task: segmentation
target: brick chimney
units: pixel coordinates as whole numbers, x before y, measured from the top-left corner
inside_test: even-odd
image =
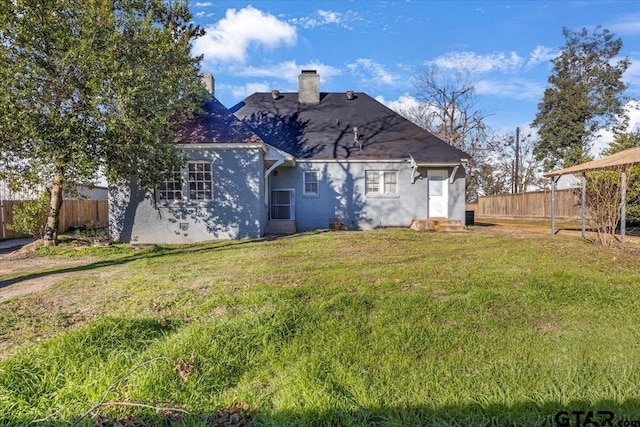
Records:
[[[207,72],[202,74],[201,79],[202,82],[206,89],[213,97],[215,93],[215,80],[212,74]]]
[[[306,104],[316,104],[320,102],[320,77],[316,70],[302,70],[300,75],[298,76],[299,88],[299,103]]]

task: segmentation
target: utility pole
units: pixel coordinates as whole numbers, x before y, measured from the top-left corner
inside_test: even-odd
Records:
[[[518,187],[519,181],[519,141],[520,131],[519,127],[516,128],[515,150],[515,154],[514,177],[514,193],[518,193],[519,189]]]

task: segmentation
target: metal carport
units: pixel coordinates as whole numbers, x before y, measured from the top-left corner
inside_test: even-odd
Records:
[[[640,147],[636,147],[603,158],[578,165],[544,174],[544,176],[551,179],[551,231],[554,236],[556,232],[555,227],[555,196],[556,184],[560,176],[564,175],[582,173],[581,182],[582,186],[581,209],[582,231],[582,237],[586,238],[586,181],[585,172],[592,171],[621,168],[640,163]],[[624,243],[626,230],[626,172],[623,168],[621,172],[621,242]]]

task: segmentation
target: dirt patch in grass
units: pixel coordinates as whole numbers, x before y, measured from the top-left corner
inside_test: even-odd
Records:
[[[0,302],[21,296],[42,291],[49,288],[74,273],[70,272],[55,273],[56,268],[62,270],[72,267],[83,265],[92,260],[91,258],[67,259],[52,258],[36,256],[31,252],[22,250],[0,254]]]
[[[2,302],[18,297],[33,293],[37,293],[49,288],[73,273],[62,273],[60,274],[53,274],[33,279],[29,279],[5,286],[1,282],[0,285],[5,287],[0,288],[0,302]]]
[[[70,258],[39,256],[34,253],[36,247],[41,242],[37,242],[10,252],[0,253],[0,303],[14,298],[44,291],[73,275],[82,275],[82,273],[68,270],[94,262],[96,258],[89,256],[75,256]],[[550,226],[548,221],[534,221],[488,218],[477,218],[476,225],[469,227],[471,234],[478,234],[504,236],[520,239],[536,239],[550,234]],[[560,221],[557,225],[559,230],[557,234],[561,236],[580,238],[581,230],[579,221],[572,221],[566,222]],[[633,252],[640,249],[640,236],[627,236],[627,252]],[[108,278],[117,273],[113,266],[104,268],[98,273],[94,272],[93,279]],[[233,291],[242,291],[248,288],[248,284],[233,283],[229,288]],[[422,289],[420,285],[408,283],[401,289],[405,291]],[[447,295],[434,295],[435,299],[444,300],[451,298]],[[301,283],[296,280],[290,286],[295,287]],[[373,239],[373,236],[366,235],[362,238]],[[379,246],[381,237],[375,236]],[[520,283],[514,283],[514,287],[518,287]]]
[[[542,235],[551,235],[551,229],[550,221],[534,220],[522,220],[498,218],[479,218],[471,229],[476,232],[480,233],[504,235],[515,238],[524,239],[540,237]],[[573,220],[569,221],[560,221],[556,223],[556,235],[581,238],[582,234],[582,228],[580,220]],[[640,246],[640,234],[637,230],[629,228],[625,237],[626,243],[635,246]],[[587,227],[586,236],[587,240],[595,238],[595,234]]]

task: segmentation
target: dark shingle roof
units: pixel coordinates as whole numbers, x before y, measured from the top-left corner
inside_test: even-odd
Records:
[[[212,98],[213,99],[204,105],[204,113],[183,124],[176,129],[176,143],[185,144],[216,143],[263,143],[262,139],[251,130],[248,126],[243,123],[216,99]]]
[[[468,159],[469,155],[444,142],[427,131],[412,123],[366,94],[356,93],[354,99],[348,100],[344,93],[321,93],[319,104],[299,104],[297,93],[283,93],[275,101],[270,93],[255,93],[229,110],[249,126],[267,143],[302,159],[408,159],[411,154],[419,164],[458,164],[463,159]],[[357,127],[358,143],[354,141],[354,127]]]

